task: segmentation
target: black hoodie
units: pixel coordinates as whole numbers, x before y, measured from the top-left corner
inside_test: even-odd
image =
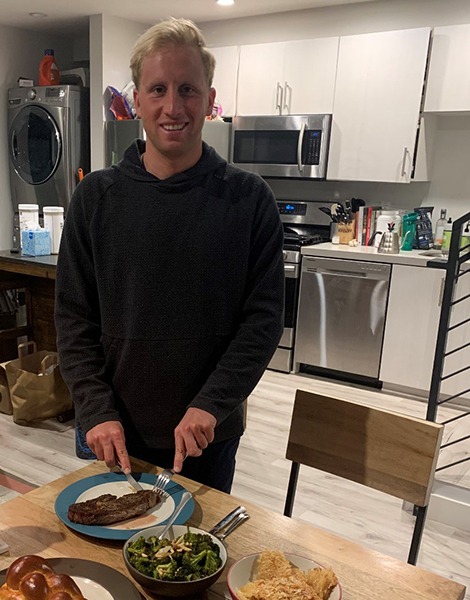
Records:
[[[103,421],[120,420],[124,427],[128,449],[174,447],[173,431],[189,406],[204,409],[217,417],[216,442],[243,433],[242,403],[255,387],[275,350],[281,334],[284,291],[284,275],[282,253],[282,227],[272,191],[260,177],[229,166],[212,148],[204,144],[202,157],[193,168],[162,181],[146,171],[140,159],[146,145],[139,140],[128,149],[119,165],[89,174],[77,188],[66,217],[58,261],[56,288],[56,323],[61,370],[71,392],[79,423],[85,432]]]

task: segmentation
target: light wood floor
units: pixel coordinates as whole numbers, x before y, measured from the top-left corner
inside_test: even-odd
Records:
[[[286,493],[290,462],[284,458],[294,397],[296,388],[335,394],[345,398],[421,417],[425,416],[426,404],[421,400],[349,385],[345,385],[303,375],[285,374],[267,371],[248,401],[247,428],[238,453],[233,495],[282,512]],[[384,553],[406,560],[413,526],[413,517],[402,508],[402,502],[380,493],[307,468],[301,468],[293,518],[307,521]],[[14,424],[10,416],[0,415],[0,476],[8,476],[35,486],[42,485],[86,464],[75,456],[74,430],[72,424],[60,424],[53,420],[42,423],[39,427],[22,427]],[[460,582],[469,588],[466,599],[470,600],[470,534],[427,519],[418,565],[424,568]],[[470,462],[439,473],[440,479],[470,488]],[[469,455],[469,449],[460,446],[445,451],[439,460],[442,465]],[[444,439],[453,439],[468,426],[465,419],[446,426]],[[441,407],[438,420],[442,421],[459,413],[459,409]],[[0,486],[0,502],[9,499],[18,493]]]

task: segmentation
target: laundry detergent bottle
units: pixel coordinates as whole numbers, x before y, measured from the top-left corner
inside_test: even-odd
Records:
[[[60,81],[60,76],[59,69],[55,61],[54,53],[54,49],[46,49],[45,54],[39,65],[39,85],[42,86],[58,85]]]

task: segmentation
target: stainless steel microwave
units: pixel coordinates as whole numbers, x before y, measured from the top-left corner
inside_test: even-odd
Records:
[[[272,116],[239,116],[233,117],[230,160],[234,165],[249,171],[255,172],[265,177],[326,179],[326,173],[332,118],[332,114],[312,114],[306,115]]]

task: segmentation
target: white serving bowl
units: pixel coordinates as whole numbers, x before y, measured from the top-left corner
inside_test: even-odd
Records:
[[[189,527],[189,531],[193,533],[199,533],[209,535],[214,543],[218,545],[220,550],[221,566],[216,572],[209,576],[198,580],[182,582],[177,582],[161,580],[145,575],[132,566],[127,557],[127,549],[128,545],[137,540],[142,536],[146,539],[152,536],[158,536],[165,526],[161,525],[147,528],[136,533],[127,540],[123,548],[123,556],[126,567],[131,575],[143,588],[156,594],[168,597],[183,597],[199,594],[215,583],[221,575],[227,562],[227,552],[225,546],[218,538],[206,531],[195,527]],[[173,525],[165,535],[165,538],[172,540],[184,535],[188,530],[188,525]]]
[[[227,583],[232,600],[240,600],[237,591],[249,582],[255,579],[257,563],[260,553],[248,555],[234,563],[229,569],[227,577]],[[323,566],[308,558],[290,553],[284,553],[285,557],[293,564],[304,571]],[[342,596],[342,592],[341,585],[338,583],[331,593],[329,600],[341,600]]]

